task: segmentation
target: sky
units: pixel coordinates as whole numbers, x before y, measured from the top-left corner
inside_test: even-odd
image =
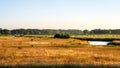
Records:
[[[120,29],[120,0],[0,0],[0,28],[13,29],[17,29],[21,28],[30,29],[28,28],[35,29],[80,29],[82,30],[87,29],[91,30],[92,29]]]

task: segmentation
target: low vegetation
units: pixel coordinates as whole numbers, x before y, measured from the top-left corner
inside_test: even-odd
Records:
[[[107,44],[109,45],[120,45],[120,40],[114,40],[110,43]]]
[[[48,67],[54,68],[58,67],[59,68],[63,67],[64,68],[69,67],[67,68],[80,67],[95,67],[93,66],[100,67],[108,67],[112,66],[115,67],[119,67],[120,63],[120,47],[118,46],[90,46],[88,42],[87,41],[83,41],[75,39],[66,39],[52,38],[48,38],[24,37],[11,37],[1,36],[0,39],[0,66],[3,67],[12,67],[10,66],[19,67],[28,67],[30,66],[34,68],[35,67],[43,67],[50,68]]]
[[[118,34],[103,34],[99,35],[96,34],[92,35],[75,35],[71,37],[74,38],[82,40],[88,40],[101,41],[107,41],[120,40],[120,35]]]
[[[70,35],[68,34],[56,34],[55,33],[54,38],[70,38]]]

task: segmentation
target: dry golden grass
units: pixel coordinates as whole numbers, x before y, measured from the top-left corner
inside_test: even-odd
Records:
[[[0,37],[0,46],[10,46],[8,45],[12,46],[11,45],[15,46],[13,45],[18,46],[27,46],[32,45],[45,46],[49,46],[62,45],[80,45],[81,44],[86,45],[90,44],[86,41],[84,41],[73,39],[61,39],[47,38],[37,38],[23,37]]]
[[[120,47],[114,46],[116,47],[93,46],[88,45],[89,43],[85,41],[83,41],[72,39],[62,39],[44,38],[34,38],[16,37],[0,37],[0,65],[9,65],[24,64],[22,65],[29,64],[91,64],[98,65],[102,64],[105,65],[109,64],[113,65],[117,64],[120,65]]]

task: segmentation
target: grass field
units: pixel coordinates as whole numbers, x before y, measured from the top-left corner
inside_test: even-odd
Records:
[[[94,35],[90,34],[92,35],[74,35],[71,37],[83,38],[116,38],[116,39],[120,38],[120,34],[92,34]]]
[[[120,40],[120,34],[90,34],[88,35],[70,35],[72,39],[73,38],[113,38],[118,39],[119,38]],[[47,37],[51,38],[55,36],[53,35],[24,35],[24,37],[35,37],[44,38],[42,37],[47,38],[45,37],[49,38]]]
[[[88,35],[70,35],[72,39],[73,38],[80,38],[85,39],[89,38],[94,39],[120,39],[120,34],[92,34]],[[53,35],[24,35],[24,37],[39,37],[44,38],[42,37],[47,38],[45,37],[49,38],[47,37],[51,38],[55,36]]]
[[[107,66],[107,67],[111,66],[115,66],[119,67],[120,63],[120,46],[90,46],[88,42],[87,41],[83,41],[75,39],[63,39],[45,38],[27,37],[0,37],[0,66],[3,67],[17,66],[19,67],[30,66],[34,68],[35,67],[42,67],[42,66],[47,68],[48,67],[55,68],[59,67],[58,68],[64,67],[63,68],[69,67],[67,68],[80,67],[88,67],[95,66],[102,67]]]
[[[47,37],[48,38],[49,37],[50,38],[55,36],[53,35],[24,35],[24,37],[42,37],[40,38]]]

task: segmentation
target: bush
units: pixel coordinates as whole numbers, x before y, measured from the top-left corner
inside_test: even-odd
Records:
[[[54,38],[70,38],[70,35],[68,34],[56,34],[55,33]]]
[[[60,34],[56,34],[55,33],[54,38],[60,38],[62,36]]]

